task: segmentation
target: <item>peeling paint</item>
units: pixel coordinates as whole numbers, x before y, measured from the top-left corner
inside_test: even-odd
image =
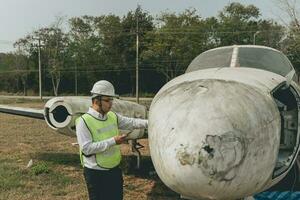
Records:
[[[180,148],[177,152],[176,157],[179,161],[181,164],[182,165],[193,165],[196,159],[195,158],[192,154],[187,151],[187,147],[183,147],[185,148]]]
[[[228,132],[220,136],[212,135],[206,135],[206,141],[198,151],[196,154],[196,148],[181,144],[179,148],[175,149],[176,153],[176,157],[181,165],[194,165],[199,167],[205,175],[209,177],[213,180],[224,181],[229,181],[233,179],[236,175],[236,170],[232,170],[239,166],[243,161],[247,152],[247,148],[246,143],[247,139],[242,138],[241,134],[236,134],[240,136],[237,136],[232,132]]]
[[[236,171],[233,169],[238,167],[243,161],[247,152],[246,144],[244,139],[240,136],[235,136],[233,133],[229,132],[220,136],[208,135],[206,137],[206,143],[200,150],[198,154],[198,166],[202,169],[203,173],[212,178],[217,180],[221,180],[228,181],[233,179],[236,175]]]
[[[199,151],[198,156],[198,164],[199,166],[202,162],[202,161],[206,159],[204,155],[203,157],[203,153],[202,155],[201,151]]]

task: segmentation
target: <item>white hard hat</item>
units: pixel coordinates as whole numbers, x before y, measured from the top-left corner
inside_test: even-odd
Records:
[[[96,82],[93,86],[93,87],[91,91],[92,97],[101,96],[120,97],[119,96],[115,94],[114,86],[109,82],[105,80],[103,80]]]

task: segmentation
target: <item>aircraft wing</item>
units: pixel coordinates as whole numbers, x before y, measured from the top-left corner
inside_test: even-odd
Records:
[[[28,117],[37,119],[41,119],[44,120],[44,111],[45,110],[41,109],[25,108],[21,107],[8,106],[4,105],[0,105],[0,113],[4,113],[16,115]]]
[[[56,97],[47,101],[43,109],[38,109],[18,107],[3,105],[0,104],[0,113],[4,113],[45,120],[48,126],[54,130],[60,133],[71,136],[76,136],[75,123],[76,119],[80,116],[86,112],[91,105],[91,101],[89,97]],[[130,101],[115,99],[114,103],[112,107],[112,111],[113,111],[127,117],[140,118],[146,118],[147,112],[146,107]],[[136,130],[123,130],[126,131],[121,133],[128,133],[128,139],[135,139],[147,137],[144,129],[138,129]]]

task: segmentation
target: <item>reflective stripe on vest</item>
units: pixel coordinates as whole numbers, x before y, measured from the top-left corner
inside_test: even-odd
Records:
[[[119,134],[117,122],[117,118],[116,114],[111,111],[107,113],[107,119],[103,121],[99,120],[88,114],[85,114],[80,117],[83,119],[87,126],[91,134],[93,142],[97,142],[105,140],[113,137]],[[108,168],[108,169],[116,167],[120,163],[121,159],[121,154],[119,145],[114,145],[107,149],[106,151],[95,154],[96,158],[96,162],[99,167],[104,168]],[[81,162],[83,165],[82,154],[83,154],[81,150],[80,151],[80,156]]]

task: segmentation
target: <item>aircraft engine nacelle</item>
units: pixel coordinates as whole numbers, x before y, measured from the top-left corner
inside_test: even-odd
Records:
[[[47,123],[51,128],[63,134],[75,136],[76,135],[75,124],[75,120],[83,114],[87,112],[88,109],[91,105],[91,98],[87,97],[57,97],[51,99],[45,104],[44,111],[44,116]],[[146,107],[133,102],[123,100],[115,99],[113,103],[112,110],[113,111],[127,117],[142,118],[146,118]],[[144,133],[144,129],[139,129],[141,130],[121,130],[121,134],[124,131],[124,133],[129,134],[127,139],[136,139],[146,137]]]
[[[296,86],[292,88],[285,88],[285,78],[274,73],[257,69],[243,68],[214,68],[187,73],[172,80],[163,87],[154,98],[150,107],[149,116],[149,143],[153,164],[159,176],[166,185],[187,199],[206,199],[229,200],[242,198],[262,191],[270,187],[282,179],[291,168],[299,151],[298,114],[299,97]]]

